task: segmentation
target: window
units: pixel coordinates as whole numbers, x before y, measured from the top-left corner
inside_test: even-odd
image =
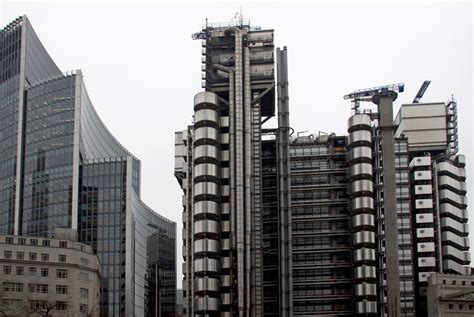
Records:
[[[41,254],[41,260],[45,262],[49,261],[49,254]]]
[[[59,258],[59,262],[64,262],[62,263],[66,262],[66,255],[59,255],[58,260]]]
[[[56,309],[59,310],[67,310],[67,302],[56,302]]]
[[[88,289],[84,288],[80,288],[80,297],[83,298],[88,298]]]
[[[88,305],[86,304],[80,304],[80,312],[82,312],[87,313],[88,311]]]
[[[16,275],[20,275],[20,276],[24,275],[24,268],[22,267],[16,267]]]
[[[57,285],[56,288],[56,293],[59,294],[67,294],[68,288],[66,285]]]
[[[23,260],[24,258],[24,252],[17,252],[17,256],[16,256],[18,260]]]
[[[24,238],[18,238],[18,244],[21,245],[25,245],[26,243],[26,239]]]
[[[30,244],[33,246],[37,246],[38,244],[38,240],[36,239],[30,239]]]
[[[23,292],[23,284],[21,283],[12,283],[4,282],[3,285],[3,291],[8,292]]]
[[[6,243],[9,244],[13,244],[14,242],[14,241],[13,237],[6,237],[5,240]]]
[[[89,260],[84,258],[81,258],[80,261],[81,265],[86,266],[90,265],[89,264]]]
[[[80,272],[79,276],[79,280],[88,282],[89,280],[89,274],[84,272]]]
[[[8,309],[22,309],[23,304],[23,300],[19,299],[3,299],[3,305]]]
[[[29,275],[32,276],[36,276],[36,268],[34,267],[30,267],[29,270]]]
[[[28,284],[30,294],[31,293],[48,293],[48,285],[46,284]]]
[[[29,260],[34,261],[37,259],[37,254],[35,253],[29,253]]]
[[[57,269],[57,278],[67,278],[68,276],[68,271],[64,269]]]
[[[11,259],[12,257],[12,251],[4,251],[4,258],[7,259]]]
[[[3,269],[4,275],[11,275],[11,266],[4,266]]]
[[[50,246],[50,240],[43,240],[42,243],[43,246]]]
[[[38,309],[36,310],[44,309],[48,309],[48,303],[45,301],[34,300],[30,300],[29,303],[29,307],[32,309]]]
[[[41,277],[48,277],[49,275],[49,269],[47,268],[41,268]]]
[[[67,248],[67,241],[59,241],[59,247],[63,248]]]

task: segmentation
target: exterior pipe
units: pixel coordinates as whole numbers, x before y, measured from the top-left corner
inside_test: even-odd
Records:
[[[235,203],[236,198],[235,193],[235,141],[234,143],[235,135],[235,72],[232,68],[223,66],[215,63],[212,68],[225,72],[229,74],[229,173],[230,195],[229,208],[230,206],[230,240],[231,244],[230,249],[230,259],[233,259],[233,255],[236,244],[236,220],[237,222]],[[231,265],[231,269],[230,276],[232,276],[233,265]]]
[[[252,117],[251,110],[251,97],[250,74],[250,51],[247,46],[244,50],[244,101],[245,129],[244,134],[245,138],[244,142],[245,148],[245,164],[244,168],[245,172],[245,238],[246,264],[245,271],[246,289],[247,287],[246,296],[247,306],[250,306],[250,297],[251,293],[250,291],[251,261],[251,236],[252,232],[251,229],[252,225],[251,220],[251,188],[252,166],[251,155],[252,151],[251,144]]]
[[[244,269],[244,254],[245,249],[244,232],[244,178],[243,135],[243,109],[242,56],[242,34],[240,29],[234,27],[227,30],[234,33],[235,39],[235,148],[236,156],[235,154],[236,188],[236,213],[237,253],[237,280],[239,316],[243,317],[246,313],[246,305],[244,297],[245,290]]]
[[[441,222],[439,207],[439,199],[438,178],[437,165],[435,161],[433,161],[432,164],[433,173],[433,177],[434,185],[433,183],[434,191],[434,211],[436,216],[437,234],[438,256],[439,268],[438,270],[441,275],[443,272],[442,245]]]

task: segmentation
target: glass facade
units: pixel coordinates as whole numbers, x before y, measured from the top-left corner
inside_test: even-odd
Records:
[[[0,61],[2,66],[0,76],[0,229],[3,233],[36,236],[48,236],[58,227],[68,227],[78,230],[80,241],[91,245],[98,256],[101,264],[102,278],[100,297],[100,316],[143,316],[147,312],[160,310],[162,317],[174,314],[176,285],[175,278],[175,223],[160,216],[140,200],[140,162],[115,139],[102,122],[89,99],[81,71],[62,74],[49,56],[30,25],[27,18],[22,16],[0,31]],[[161,306],[155,306],[156,298]]]
[[[350,214],[348,206],[347,180],[345,158],[347,141],[345,137],[330,138],[324,141],[314,141],[306,136],[294,141],[290,149],[291,177],[293,260],[293,307],[295,316],[335,315],[340,316],[352,316],[353,312],[352,303],[352,255],[350,229]]]

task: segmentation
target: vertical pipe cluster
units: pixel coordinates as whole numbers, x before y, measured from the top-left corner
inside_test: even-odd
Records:
[[[221,286],[220,273],[221,269],[220,258],[220,136],[220,120],[217,95],[211,92],[200,92],[194,98],[194,116],[193,169],[193,226],[194,254],[194,310],[196,316],[206,316],[219,315],[220,307],[220,292]]]
[[[292,316],[292,282],[292,250],[291,227],[291,205],[290,186],[289,137],[290,122],[289,124],[288,85],[287,56],[287,50],[285,46],[283,50],[277,49],[277,71],[278,111],[278,126],[279,126],[277,138],[278,146],[277,156],[278,164],[278,190],[279,230],[278,234],[279,238],[280,284],[280,304],[281,316]]]
[[[350,189],[351,204],[352,228],[352,243],[354,250],[354,280],[355,314],[377,314],[376,270],[375,243],[375,215],[373,193],[373,186],[372,173],[373,175],[371,140],[371,121],[370,116],[363,114],[356,114],[349,118],[348,125],[349,139]]]

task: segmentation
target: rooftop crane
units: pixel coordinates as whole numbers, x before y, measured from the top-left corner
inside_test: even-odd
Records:
[[[404,83],[398,83],[394,84],[369,88],[356,90],[349,94],[344,96],[344,100],[350,99],[354,102],[353,110],[358,110],[361,101],[373,101],[374,97],[385,95],[391,93],[395,94],[399,92],[404,92]]]
[[[429,85],[430,85],[431,81],[427,80],[425,80],[419,90],[414,99],[412,103],[419,103],[420,100],[423,96]]]

